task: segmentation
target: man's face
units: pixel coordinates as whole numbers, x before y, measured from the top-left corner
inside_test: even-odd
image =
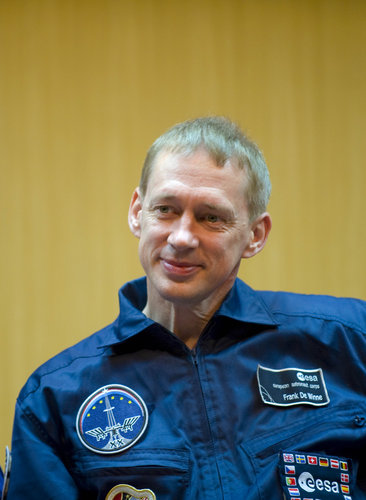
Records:
[[[139,239],[139,256],[147,276],[149,293],[173,303],[194,306],[206,301],[213,302],[222,300],[233,284],[242,258],[251,256],[251,246],[254,237],[244,196],[246,180],[245,172],[229,162],[220,168],[205,150],[199,150],[188,156],[164,152],[157,156],[143,200],[136,191],[132,200],[130,210],[130,226],[133,232]]]

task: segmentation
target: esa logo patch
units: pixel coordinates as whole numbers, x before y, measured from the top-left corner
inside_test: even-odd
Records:
[[[76,424],[77,432],[81,442],[87,448],[97,453],[108,454],[118,453],[134,445],[142,436],[147,426],[148,420],[148,414],[146,406],[144,402],[140,396],[130,388],[116,384],[112,384],[100,388],[89,396],[81,406],[77,415]]]
[[[279,470],[281,482],[284,493],[284,499],[289,500],[322,500],[333,499],[352,500],[352,494],[354,486],[354,478],[352,462],[350,459],[293,451],[289,452],[280,452],[279,463]]]
[[[138,490],[133,487],[129,485],[124,484],[120,484],[112,488],[107,495],[105,500],[156,500],[155,494],[149,489]]]

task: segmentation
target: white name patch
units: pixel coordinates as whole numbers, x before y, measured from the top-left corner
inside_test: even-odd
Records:
[[[259,387],[259,391],[263,402],[270,405],[281,406],[287,406],[304,404],[318,406],[326,406],[330,401],[321,368],[311,370],[298,368],[288,368],[276,370],[258,365],[257,372],[257,378]]]

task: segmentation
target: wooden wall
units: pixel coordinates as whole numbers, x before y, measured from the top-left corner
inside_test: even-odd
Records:
[[[273,192],[270,207],[275,224],[265,252],[242,266],[241,274],[253,287],[366,297],[366,226],[364,220],[366,208],[366,105],[365,100],[366,78],[366,2],[349,0],[0,0],[0,97],[1,335],[0,452],[9,442],[16,395],[30,373],[47,358],[112,321],[118,312],[117,291],[123,282],[143,274],[137,258],[137,242],[128,231],[126,216],[131,192],[137,183],[145,153],[154,138],[174,123],[199,115],[224,114],[239,122],[263,149],[272,174]]]

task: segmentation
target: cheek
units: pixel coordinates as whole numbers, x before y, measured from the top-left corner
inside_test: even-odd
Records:
[[[147,224],[146,226],[142,228],[141,235],[139,242],[139,251],[141,257],[147,254],[152,252],[161,245],[164,239],[163,231],[158,229],[156,226]]]
[[[246,245],[242,236],[235,233],[234,234],[222,233],[220,234],[216,234],[210,235],[204,239],[204,246],[217,254],[222,254],[228,258],[235,254],[240,253],[242,248]]]
[[[244,251],[246,247],[246,242],[247,240],[242,237],[234,236],[230,238],[226,238],[221,241],[217,243],[216,250],[216,254],[219,259],[229,265],[234,263],[235,264],[241,260]]]
[[[155,235],[164,232],[166,224],[164,224],[153,215],[149,214],[145,215],[141,218],[141,232],[147,236],[147,238],[155,237]]]

